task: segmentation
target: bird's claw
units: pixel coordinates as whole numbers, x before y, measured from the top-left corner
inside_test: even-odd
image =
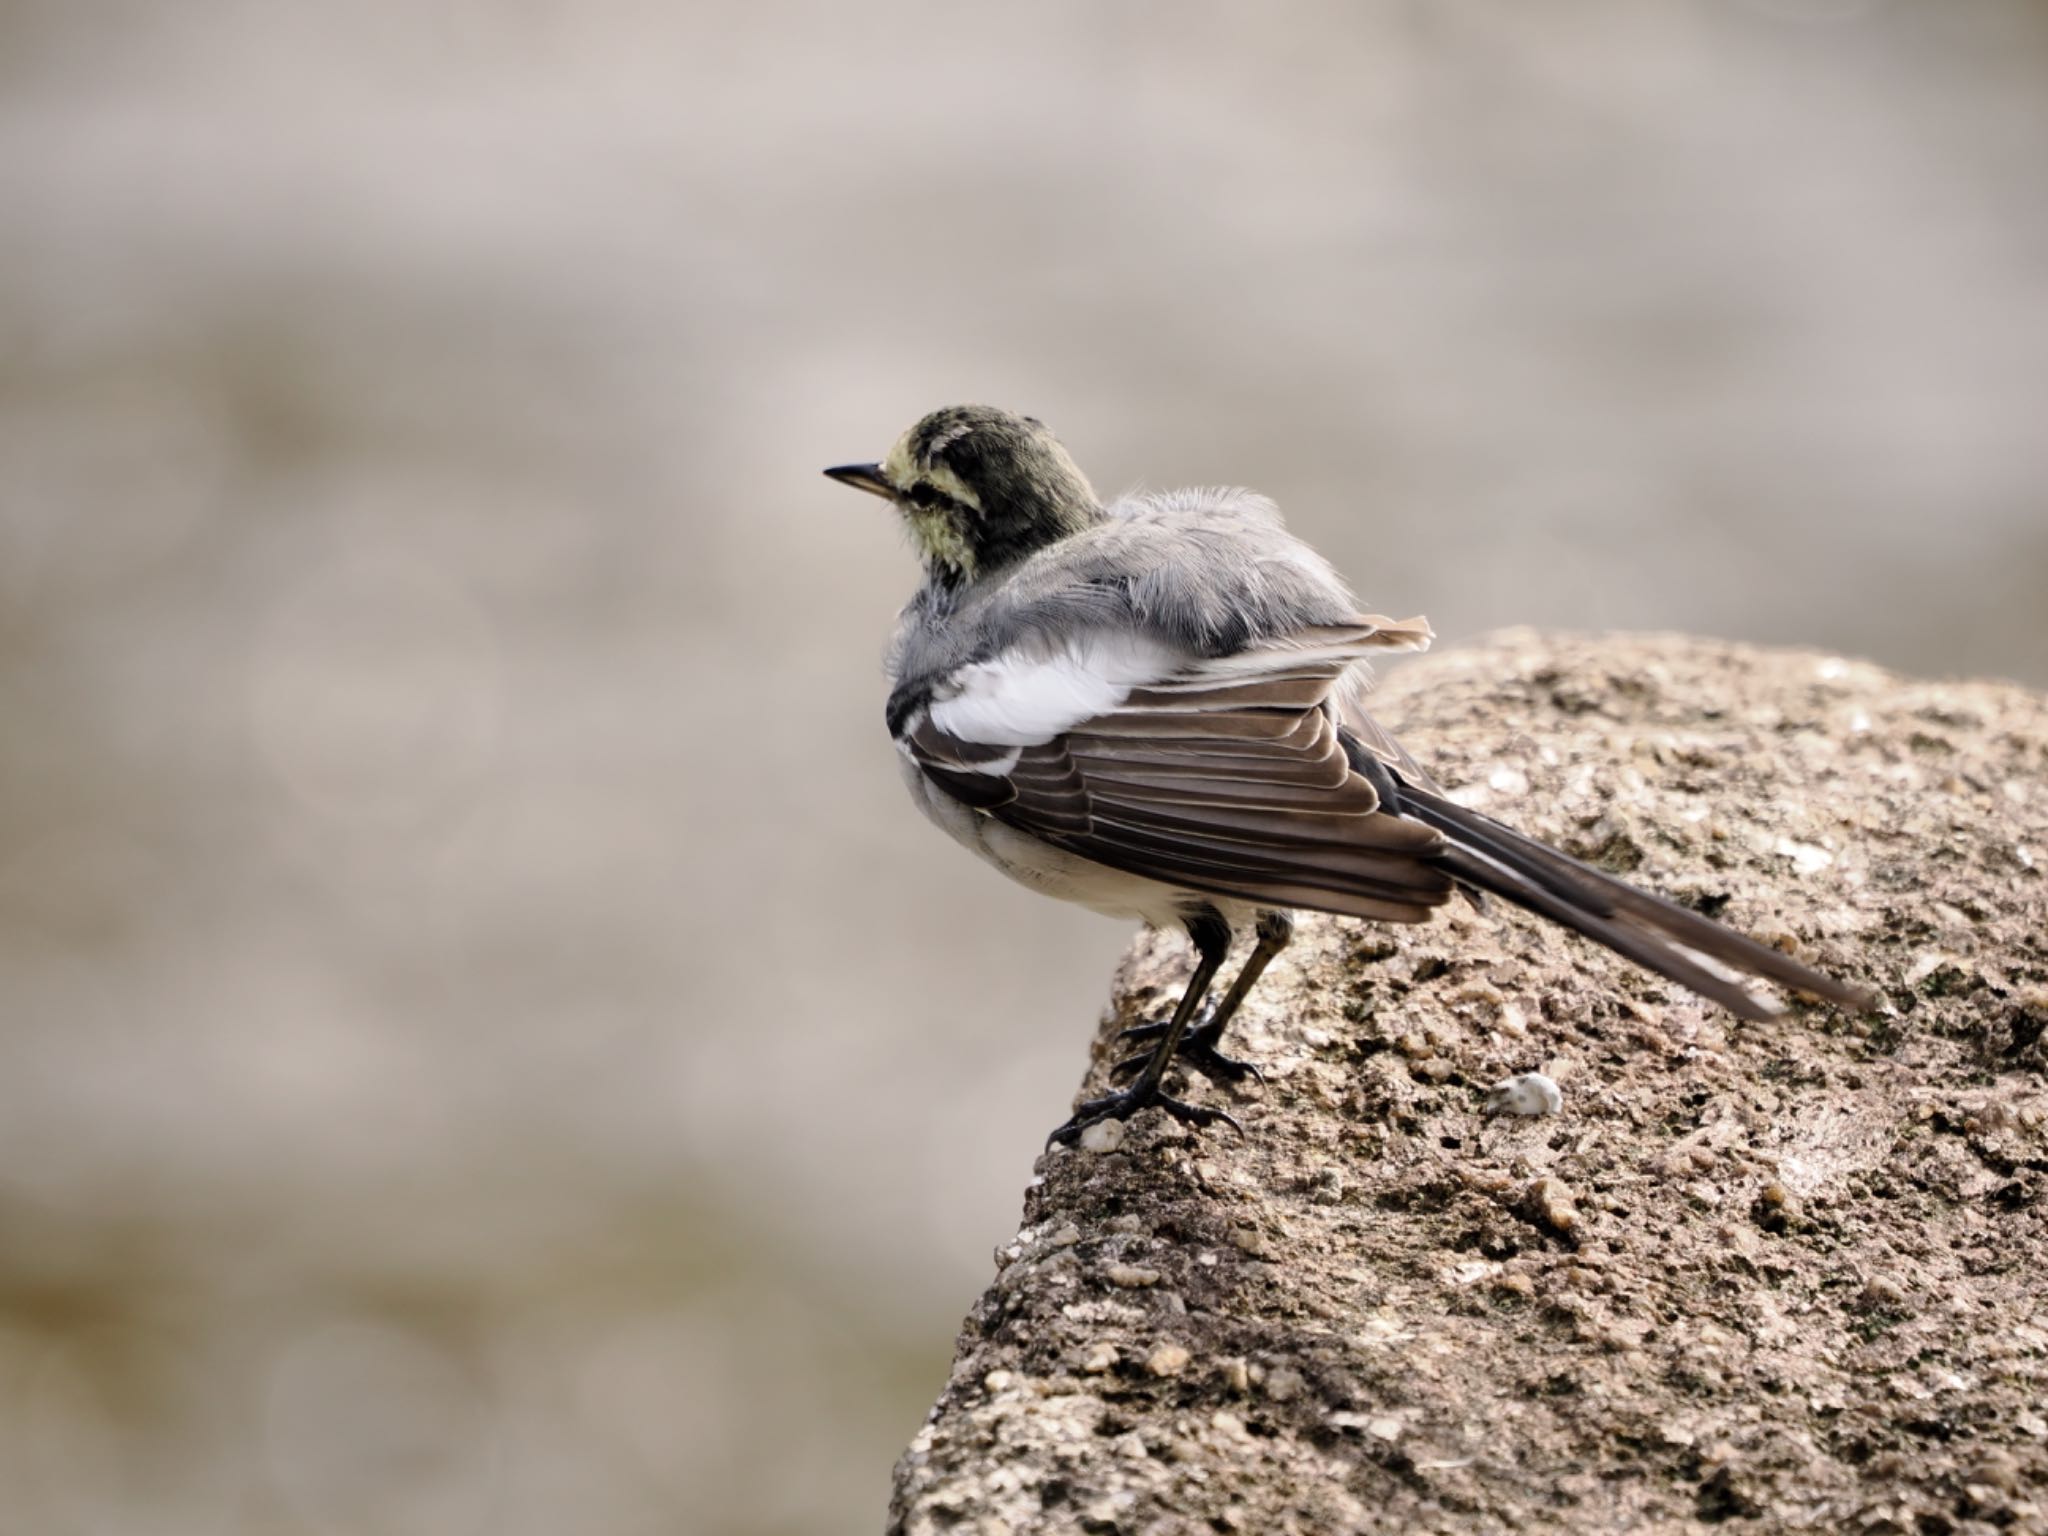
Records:
[[[1216,1047],[1223,1030],[1210,1021],[1185,1033],[1175,1053],[1175,1059],[1214,1082],[1240,1084],[1248,1080],[1264,1085],[1263,1073],[1253,1064],[1223,1055]],[[1169,1026],[1164,1023],[1147,1023],[1121,1030],[1116,1038],[1121,1041],[1135,1042],[1161,1039]],[[1118,1062],[1109,1069],[1111,1080],[1119,1079],[1141,1068],[1150,1058],[1151,1052],[1140,1052]]]
[[[1226,1111],[1188,1104],[1166,1094],[1155,1085],[1114,1091],[1100,1098],[1084,1102],[1077,1107],[1070,1119],[1048,1136],[1047,1147],[1057,1143],[1074,1144],[1088,1127],[1109,1120],[1125,1121],[1144,1107],[1156,1107],[1180,1123],[1200,1128],[1222,1123],[1242,1137],[1244,1133],[1241,1124]]]

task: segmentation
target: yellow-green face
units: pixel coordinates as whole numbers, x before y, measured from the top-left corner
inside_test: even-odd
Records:
[[[978,492],[942,459],[924,457],[931,452],[918,446],[922,422],[903,433],[881,462],[882,476],[889,484],[920,556],[928,564],[957,569],[971,581],[978,564],[971,529],[983,514]]]
[[[1092,488],[1062,446],[1039,421],[988,407],[960,406],[933,412],[905,432],[879,464],[842,466],[825,472],[831,477],[892,500],[901,513],[925,564],[936,578],[951,583],[970,581],[1079,529],[1101,515]]]

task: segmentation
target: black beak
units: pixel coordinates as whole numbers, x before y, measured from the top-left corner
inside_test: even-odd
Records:
[[[827,468],[823,472],[826,476],[839,482],[870,493],[891,498],[895,496],[895,489],[883,474],[880,465],[875,463],[856,463]]]

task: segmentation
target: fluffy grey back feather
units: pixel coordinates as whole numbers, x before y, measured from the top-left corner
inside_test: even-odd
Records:
[[[1109,504],[1101,521],[958,591],[927,584],[903,611],[887,662],[898,684],[913,685],[1019,646],[1047,652],[1087,628],[1131,629],[1204,658],[1220,656],[1312,626],[1348,623],[1359,613],[1354,598],[1325,560],[1286,531],[1274,503],[1243,489],[1200,488],[1128,495]]]

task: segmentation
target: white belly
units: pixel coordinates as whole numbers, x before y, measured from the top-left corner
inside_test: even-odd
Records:
[[[1035,890],[1119,918],[1136,918],[1156,927],[1177,927],[1190,901],[1205,901],[1219,908],[1234,929],[1249,919],[1253,907],[1224,898],[1208,898],[1069,854],[968,807],[935,787],[907,757],[899,755],[899,766],[912,797],[926,817],[961,844],[1014,879]]]

